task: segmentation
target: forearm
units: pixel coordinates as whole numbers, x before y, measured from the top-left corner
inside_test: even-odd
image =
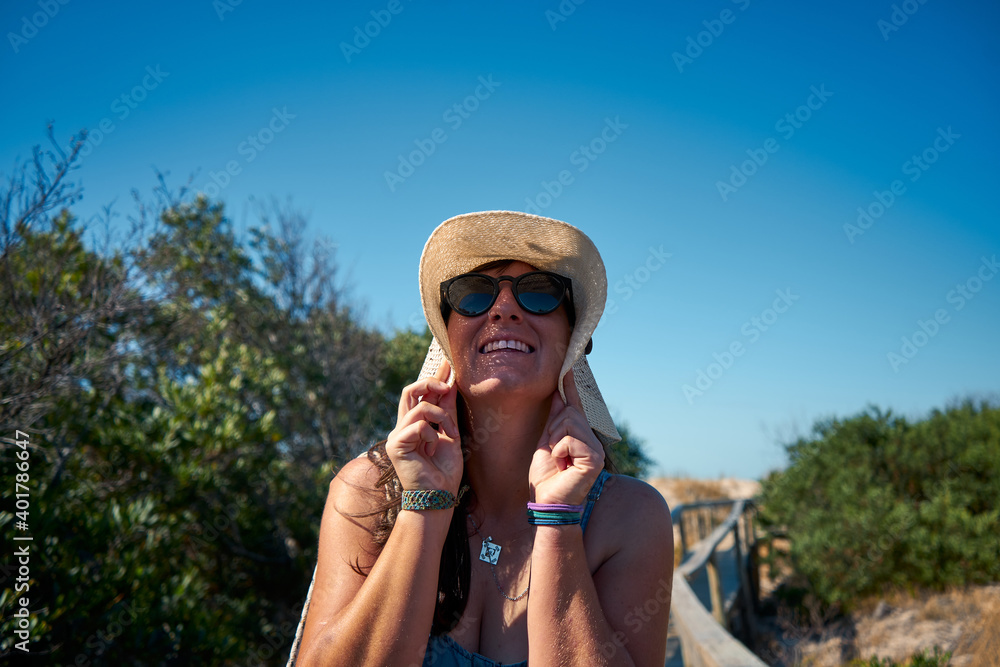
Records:
[[[389,538],[361,588],[351,602],[331,618],[313,619],[320,629],[303,648],[298,663],[303,667],[326,665],[419,665],[428,640],[437,596],[438,573],[442,549],[453,510],[401,511]]]
[[[532,557],[531,588],[528,605],[529,664],[552,665],[634,665],[624,646],[625,637],[611,627],[602,610],[595,585],[587,564],[582,533],[578,525],[562,526],[537,526]]]

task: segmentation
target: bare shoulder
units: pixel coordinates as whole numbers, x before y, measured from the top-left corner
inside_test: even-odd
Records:
[[[592,536],[598,562],[603,563],[622,550],[638,550],[646,553],[664,551],[672,552],[673,533],[669,507],[661,493],[644,481],[624,475],[612,475],[606,482],[599,499],[595,504],[587,531],[587,538]]]
[[[596,515],[598,506],[607,514],[613,516],[615,523],[629,523],[636,521],[647,526],[670,527],[670,510],[662,494],[645,481],[624,475],[611,475],[606,482],[599,501],[595,506],[594,514]]]
[[[334,509],[340,513],[353,514],[369,512],[385,501],[384,491],[375,487],[382,473],[377,466],[365,456],[358,456],[342,466],[330,483],[326,509]]]

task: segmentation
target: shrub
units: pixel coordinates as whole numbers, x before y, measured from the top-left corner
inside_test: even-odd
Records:
[[[811,438],[802,438],[786,447],[791,462],[785,471],[772,475],[763,485],[763,518],[766,524],[784,527],[790,540],[792,564],[824,602],[850,608],[855,600],[896,588],[961,586],[1000,580],[1000,538],[996,529],[1000,520],[1000,409],[991,403],[967,401],[943,411],[935,410],[925,419],[914,424],[873,407],[850,419],[817,422]]]

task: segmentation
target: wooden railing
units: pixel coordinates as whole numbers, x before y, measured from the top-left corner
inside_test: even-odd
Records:
[[[754,609],[759,588],[756,564],[755,508],[752,500],[741,499],[702,502],[680,505],[672,510],[673,524],[679,527],[681,547],[686,558],[674,571],[671,614],[680,640],[684,665],[699,667],[761,667],[765,665],[754,653],[729,632],[735,628],[751,642],[755,632]],[[718,548],[731,534],[735,568],[739,583],[734,594],[727,597],[724,592]],[[706,569],[711,603],[711,613],[699,600],[688,582],[702,569]],[[715,520],[727,505],[732,509],[721,522]],[[695,541],[689,553],[688,547],[693,536]]]

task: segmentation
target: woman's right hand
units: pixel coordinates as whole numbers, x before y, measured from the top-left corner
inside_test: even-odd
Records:
[[[456,407],[457,389],[446,384],[450,371],[450,363],[444,360],[434,377],[424,378],[404,388],[401,395],[396,426],[387,437],[386,450],[404,490],[435,489],[446,490],[457,496],[463,472],[463,455],[461,449]]]

